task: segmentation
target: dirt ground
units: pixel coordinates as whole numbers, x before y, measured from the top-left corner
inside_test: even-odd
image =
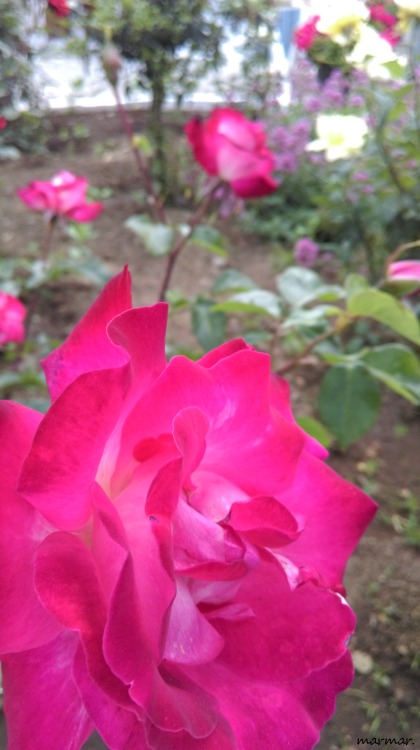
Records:
[[[360,485],[378,501],[380,510],[349,565],[346,580],[348,599],[358,616],[358,627],[351,644],[357,673],[352,687],[339,698],[335,716],[325,729],[318,750],[356,750],[359,738],[380,739],[396,739],[398,743],[420,748],[420,602],[419,598],[420,562],[419,548],[410,543],[410,528],[418,528],[420,522],[415,498],[420,486],[419,468],[420,422],[418,413],[399,397],[384,393],[384,406],[379,420],[370,433],[342,455],[333,453],[331,463],[343,475]],[[99,188],[112,188],[113,193],[106,201],[106,208],[95,224],[96,237],[89,243],[95,254],[107,262],[110,271],[117,273],[127,262],[133,275],[135,304],[150,304],[156,300],[163,262],[147,255],[131,232],[122,226],[125,219],[140,210],[134,194],[139,188],[139,177],[126,142],[121,136],[118,121],[112,113],[96,112],[54,117],[51,127],[53,151],[46,156],[26,157],[18,161],[0,164],[0,253],[7,257],[25,253],[29,243],[41,240],[42,222],[39,214],[29,211],[15,195],[16,189],[35,179],[48,179],[61,168],[86,176],[91,184]],[[64,338],[97,294],[96,288],[72,278],[52,285],[40,318],[35,318],[34,327],[58,338]],[[231,242],[230,263],[269,288],[273,278],[269,249],[253,238],[242,235],[239,226],[230,225],[228,231]],[[182,255],[171,286],[180,288],[190,294],[207,290],[220,270],[220,259],[208,253],[190,248]],[[308,367],[303,367],[292,375],[294,413],[308,413],[319,373]],[[71,143],[65,150],[57,135],[63,126],[70,128],[83,123],[89,131],[80,143]],[[169,339],[189,341],[187,320],[181,314],[170,322]],[[100,738],[93,738],[85,744],[85,750],[105,748]],[[0,750],[7,748],[3,719],[0,725]]]

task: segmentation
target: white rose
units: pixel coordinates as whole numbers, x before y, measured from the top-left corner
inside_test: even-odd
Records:
[[[366,123],[362,118],[352,115],[337,115],[318,115],[316,123],[316,131],[318,138],[310,143],[306,147],[308,151],[325,151],[325,156],[328,161],[332,161],[349,157],[358,151],[363,147],[368,131],[368,127]]]

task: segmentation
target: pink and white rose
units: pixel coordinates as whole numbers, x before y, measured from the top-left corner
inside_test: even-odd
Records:
[[[60,216],[78,222],[89,222],[97,218],[103,209],[103,204],[99,202],[86,203],[86,191],[89,183],[85,177],[79,177],[68,171],[64,170],[59,172],[49,181],[35,181],[17,191],[18,196],[32,209],[45,212],[50,217],[56,217]]]
[[[64,344],[47,357],[43,364],[53,403],[45,416],[16,403],[1,402],[0,415],[3,492],[0,507],[0,584],[2,607],[0,634],[5,708],[10,750],[80,749],[95,728],[111,750],[308,750],[318,742],[320,730],[333,713],[336,695],[350,684],[353,670],[347,645],[355,626],[354,614],[344,600],[342,580],[346,562],[375,511],[374,502],[324,464],[325,450],[298,427],[291,413],[288,383],[271,375],[269,357],[250,348],[241,340],[228,342],[194,362],[179,355],[165,362],[166,305],[132,309],[128,271],[112,280]]]
[[[252,122],[239,112],[230,108],[214,109],[207,120],[203,122],[199,117],[194,118],[187,123],[184,129],[196,159],[208,174],[218,177],[230,185],[235,194],[243,198],[254,198],[272,193],[278,186],[272,177],[274,166],[274,155],[266,146],[266,135],[263,127],[260,123]]]
[[[17,298],[12,295],[0,291],[0,347],[10,342],[23,343],[25,336],[24,321],[26,314],[26,308]]]

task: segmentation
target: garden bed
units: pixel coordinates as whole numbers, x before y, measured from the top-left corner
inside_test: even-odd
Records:
[[[350,563],[346,579],[348,598],[358,617],[358,628],[352,643],[357,673],[352,688],[339,698],[337,713],[324,731],[319,748],[325,750],[357,748],[357,738],[411,738],[415,745],[420,744],[420,713],[416,703],[420,663],[420,607],[418,597],[418,583],[420,579],[419,520],[415,497],[419,490],[418,449],[420,442],[420,423],[415,409],[393,394],[386,394],[380,419],[370,433],[342,455],[332,453],[331,464],[344,476],[370,492],[379,503],[380,511]],[[5,257],[24,255],[31,242],[40,241],[42,229],[39,214],[29,211],[16,196],[15,190],[35,179],[46,180],[62,168],[84,175],[95,188],[112,188],[104,211],[95,224],[95,237],[89,243],[95,254],[106,262],[110,272],[116,273],[127,263],[133,275],[135,304],[150,304],[156,301],[162,269],[162,261],[147,254],[130,231],[123,227],[124,220],[140,209],[135,192],[139,190],[139,178],[127,142],[121,137],[119,123],[114,113],[105,111],[53,115],[51,123],[51,152],[46,156],[25,157],[17,161],[2,164],[0,199],[0,249]],[[63,340],[97,294],[96,287],[70,276],[52,283],[44,294],[40,313],[33,321],[34,332],[43,331],[55,339]],[[238,223],[227,230],[232,244],[228,261],[266,288],[272,288],[273,276],[269,248],[253,237],[242,234]],[[225,260],[190,247],[181,257],[171,286],[189,294],[207,292]],[[309,413],[320,373],[307,366],[294,372],[291,378],[295,413]],[[191,344],[188,319],[184,313],[170,320],[169,339],[187,346]],[[91,739],[84,747],[89,749],[105,747],[100,740]],[[132,113],[133,121],[144,121],[145,113]],[[0,748],[6,748],[3,721]]]

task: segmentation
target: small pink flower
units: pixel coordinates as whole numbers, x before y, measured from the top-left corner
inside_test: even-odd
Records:
[[[420,286],[420,260],[404,260],[402,261],[397,261],[389,265],[387,272],[387,278],[392,281],[404,281],[413,282]]]
[[[199,117],[189,121],[184,129],[196,159],[208,174],[216,176],[229,183],[233,191],[242,198],[254,198],[269,194],[275,190],[278,186],[271,176],[274,166],[274,156],[266,146],[266,137],[261,124],[250,121],[238,111],[228,108],[214,109],[205,123]]]
[[[23,322],[26,315],[26,311],[25,307],[18,299],[13,296],[0,291],[0,346],[10,342],[22,343],[24,339],[25,335]]]
[[[295,154],[291,152],[286,153],[281,153],[275,156],[275,163],[276,169],[281,172],[288,173],[292,173],[296,172],[299,166],[298,160]]]
[[[58,16],[65,17],[70,14],[71,10],[67,3],[67,0],[48,0],[48,8],[52,11]]]
[[[8,122],[4,117],[0,116],[0,130],[6,129]]]
[[[296,45],[299,49],[306,50],[310,49],[312,46],[316,37],[320,35],[317,29],[317,24],[320,19],[320,15],[316,15],[311,18],[294,32],[294,37]]]
[[[333,713],[336,695],[351,683],[353,672],[347,644],[356,624],[353,612],[343,598],[342,581],[346,563],[375,511],[374,502],[324,464],[325,450],[298,427],[291,412],[288,383],[270,374],[270,359],[239,340],[227,342],[195,362],[181,356],[165,361],[166,304],[132,309],[129,276],[126,271],[111,281],[66,342],[43,361],[53,403],[45,415],[13,402],[0,402],[0,469],[2,480],[0,511],[0,637],[5,711],[10,750],[79,750],[95,729],[112,750],[249,750],[286,749],[310,750],[319,740],[320,730]]]
[[[297,263],[305,267],[312,268],[319,255],[319,245],[310,238],[308,237],[301,237],[296,243],[294,249],[294,256]]]
[[[102,202],[86,203],[86,190],[89,182],[83,177],[78,177],[67,171],[60,171],[49,181],[35,181],[26,187],[17,191],[18,196],[31,208],[35,210],[43,211],[51,217],[59,216],[79,222],[88,222],[94,220],[103,210]]]

